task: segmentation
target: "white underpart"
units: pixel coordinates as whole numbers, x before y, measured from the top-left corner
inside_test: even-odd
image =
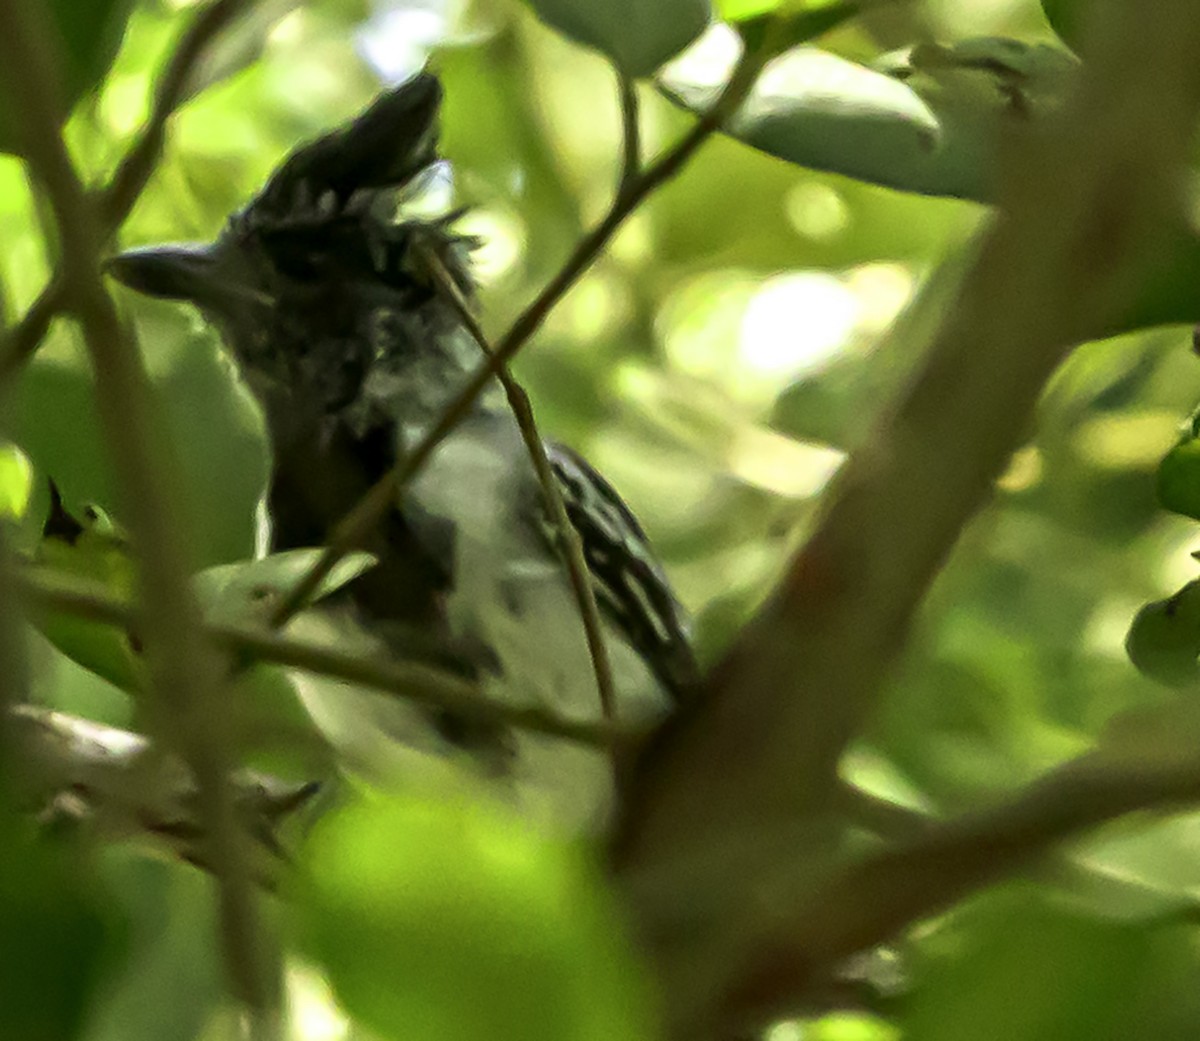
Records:
[[[413,499],[432,515],[453,518],[456,530],[455,588],[448,605],[451,623],[458,634],[491,646],[500,662],[498,674],[484,678],[485,695],[514,704],[539,705],[571,719],[598,721],[603,718],[593,665],[575,597],[562,564],[550,554],[536,527],[518,514],[518,500],[535,479],[524,445],[512,417],[495,415],[466,424],[438,449],[412,489]],[[517,801],[531,812],[576,827],[601,819],[612,804],[612,770],[606,754],[577,744],[524,732],[516,734],[518,751],[512,788]],[[622,723],[647,722],[664,712],[668,701],[656,677],[613,626],[605,626]]]
[[[451,626],[464,640],[491,648],[500,665],[482,678],[484,696],[512,704],[541,706],[573,720],[603,720],[593,665],[574,593],[561,563],[551,555],[535,524],[519,515],[518,504],[536,479],[515,423],[508,414],[477,416],[456,430],[435,452],[405,495],[429,518],[451,519],[455,532],[454,588],[446,603]],[[296,680],[307,709],[348,767],[397,785],[463,771],[495,778],[494,769],[453,751],[431,725],[427,711],[399,699],[312,677]],[[509,774],[498,781],[515,804],[533,817],[574,831],[600,828],[612,810],[613,774],[607,754],[584,745],[527,732],[515,733],[516,755]],[[621,723],[631,726],[661,718],[670,701],[656,677],[615,626],[604,622]],[[335,641],[344,651],[385,656],[383,642],[367,635],[347,617],[326,617],[304,621],[309,636]]]

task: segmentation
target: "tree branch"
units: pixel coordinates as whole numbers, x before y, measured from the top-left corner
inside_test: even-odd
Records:
[[[612,670],[595,595],[579,534],[570,521],[526,392],[505,366],[498,370],[498,377],[504,389],[541,487],[544,501],[565,554],[565,565],[580,616],[596,680],[600,706],[604,717],[610,723],[617,719]],[[432,249],[424,249],[424,262],[437,281],[441,292],[457,311],[460,320],[487,357],[495,353],[483,330],[444,264]]]
[[[540,708],[518,706],[487,699],[475,685],[448,673],[421,664],[366,659],[317,644],[286,638],[271,631],[211,622],[204,627],[205,638],[241,659],[273,663],[350,682],[489,724],[498,724],[601,748],[635,741],[640,735],[603,725],[570,720]],[[61,612],[124,629],[142,629],[141,615],[134,605],[109,595],[102,587],[40,568],[24,570],[17,577],[17,586],[32,610]]]
[[[971,515],[985,502],[1008,457],[1026,436],[1041,390],[1072,344],[1097,334],[1135,291],[1159,236],[1179,211],[1184,164],[1200,104],[1200,23],[1189,0],[1163,0],[1151,5],[1095,4],[1109,25],[1088,52],[1078,92],[1059,119],[1029,125],[1006,157],[1002,210],[981,240],[974,264],[921,369],[836,478],[816,531],[792,564],[780,588],[710,676],[706,698],[695,712],[668,725],[633,794],[616,856],[650,944],[657,948],[680,1034],[718,1015],[707,995],[733,993],[748,966],[729,954],[733,938],[754,915],[748,905],[800,835],[817,857],[834,831],[821,823],[835,801],[839,758],[872,710],[894,659],[905,643],[914,612]],[[701,909],[708,920],[693,922],[687,954],[671,944],[672,923]],[[748,894],[740,909],[732,893]]]
[[[187,85],[214,40],[254,0],[214,0],[195,15],[184,30],[157,82],[153,107],[146,124],[119,163],[109,182],[100,192],[99,219],[102,240],[106,243],[127,218],[158,163],[170,118],[187,97]],[[66,302],[65,288],[58,279],[52,279],[35,299],[19,322],[0,341],[0,385],[10,379],[34,353],[44,338],[54,317],[62,311]]]
[[[639,103],[635,82],[619,69],[615,69],[617,77],[622,129],[622,163],[616,193],[618,197],[632,188],[636,183],[641,170],[641,135]]]
[[[599,256],[627,217],[651,194],[672,177],[737,108],[751,88],[763,63],[763,50],[745,53],[719,97],[683,138],[614,198],[607,213],[578,243],[562,267],[521,314],[414,448],[374,485],[337,526],[323,555],[282,601],[271,622],[280,626],[305,606],[330,571],[349,552],[353,551],[396,501],[400,489],[413,478],[439,444],[468,413],[484,388],[531,338],[555,306]]]
[[[993,806],[944,822],[922,821],[909,839],[834,872],[814,886],[811,874],[781,888],[779,906],[786,910],[747,932],[747,959],[736,991],[726,995],[737,1018],[764,1021],[786,1012],[814,976],[849,955],[884,942],[906,926],[941,911],[974,890],[1019,869],[1080,832],[1132,812],[1177,809],[1200,801],[1200,754],[1190,733],[1174,755],[1147,754],[1134,761],[1102,750],[1074,760]]]
[[[109,842],[143,838],[167,847],[179,858],[207,869],[204,828],[195,815],[196,788],[181,761],[156,749],[146,737],[59,712],[21,704],[4,712],[0,722],[11,736],[16,755],[15,782],[22,802],[34,809],[45,823],[55,826],[70,824],[97,840]],[[318,790],[314,784],[290,784],[266,775],[248,771],[237,774],[233,784],[240,825],[245,831],[253,861],[252,874],[257,884],[273,890],[287,858],[277,835],[278,824],[307,801]]]
[[[200,611],[190,588],[187,526],[166,477],[173,472],[163,433],[154,421],[149,382],[137,351],[101,282],[100,255],[104,234],[97,208],[85,192],[59,132],[64,117],[52,71],[57,68],[55,42],[34,3],[0,0],[0,73],[6,81],[10,112],[20,120],[23,150],[53,209],[62,255],[59,281],[65,304],[77,317],[93,364],[99,413],[123,495],[123,511],[137,556],[139,591],[144,610],[141,625],[153,676],[152,718],[162,739],[180,750],[198,784],[198,815],[208,833],[208,852],[220,884],[221,936],[232,985],[252,1015],[257,1037],[275,1037],[280,1027],[280,971],[266,955],[228,772],[229,743],[223,730],[227,715],[221,707],[221,663],[202,633]]]

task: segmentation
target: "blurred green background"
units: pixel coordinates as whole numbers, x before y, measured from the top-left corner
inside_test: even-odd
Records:
[[[985,207],[970,202],[915,196],[801,168],[719,138],[629,221],[608,252],[577,285],[517,363],[544,431],[576,447],[606,473],[646,524],[695,623],[701,656],[712,661],[759,603],[810,525],[826,482],[912,368],[939,317]],[[1177,696],[1138,676],[1122,650],[1126,627],[1139,605],[1195,577],[1196,527],[1156,507],[1153,471],[1200,394],[1200,368],[1183,327],[1163,327],[1081,347],[1054,380],[1032,432],[936,586],[893,687],[845,767],[853,779],[885,797],[924,810],[962,810],[1087,749],[1115,716],[1166,705]],[[353,115],[382,87],[432,60],[445,85],[443,203],[470,207],[460,226],[483,240],[476,256],[486,329],[498,334],[554,271],[583,229],[603,212],[619,170],[620,126],[612,69],[600,57],[554,34],[517,2],[261,1],[255,17],[228,36],[205,70],[203,88],[176,116],[160,167],[121,234],[121,245],[212,238],[293,145]],[[913,941],[892,1016],[846,1015],[776,1028],[771,1041],[957,1038],[1196,1037],[1200,820],[1186,816],[1107,829],[1053,872],[982,895]],[[237,1034],[213,955],[211,889],[193,870],[114,849],[97,863],[106,943],[80,1025],[44,1034],[96,1041],[217,1041]],[[178,479],[196,520],[197,568],[249,557],[267,464],[258,418],[211,334],[187,311],[125,297],[183,464]],[[33,501],[22,535],[31,546],[47,504],[46,477],[55,477],[70,508],[92,501],[119,512],[95,419],[87,363],[72,327],[58,321],[9,401],[8,430],[34,468]],[[104,83],[79,101],[68,128],[74,156],[88,176],[101,181],[146,117],[154,75],[192,4],[140,0]],[[1036,0],[925,0],[878,10],[825,36],[822,47],[862,60],[917,39],[999,35],[1054,42]],[[0,265],[5,319],[15,321],[40,289],[51,267],[35,202],[18,158],[0,156]],[[43,703],[123,726],[137,718],[126,696],[41,642],[34,642],[34,696]],[[338,1012],[321,972],[299,957],[287,968],[297,1041],[372,1036]],[[691,120],[643,83],[644,147],[655,152]],[[27,950],[0,938],[0,970]]]

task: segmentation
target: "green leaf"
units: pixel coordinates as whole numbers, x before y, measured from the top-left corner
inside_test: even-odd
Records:
[[[900,1024],[904,1041],[1015,1041],[1093,1041],[1100,1038],[1162,1037],[1149,1023],[1161,1024],[1156,1006],[1169,996],[1163,992],[1178,963],[1189,956],[1187,929],[1106,921],[1080,914],[1030,886],[1015,886],[994,895],[947,930],[955,936],[940,938],[943,948],[922,966],[921,983],[905,1006]]]
[[[1200,664],[1196,661],[1200,653],[1200,581],[1194,581],[1185,586],[1170,598],[1145,605],[1134,618],[1126,639],[1126,649],[1133,664],[1146,676],[1170,687],[1188,687],[1200,680]]]
[[[75,858],[38,832],[32,819],[0,806],[0,1037],[34,1041],[68,1041],[78,1035],[105,959],[108,932],[117,930],[99,897],[77,876]]]
[[[237,621],[252,618],[260,619],[313,568],[324,552],[320,547],[284,551],[260,559],[241,561],[207,569],[195,577],[197,591],[207,618],[212,621]],[[356,552],[346,555],[323,580],[313,598],[314,602],[332,593],[374,566],[376,560],[370,553]]]
[[[1164,509],[1200,521],[1200,435],[1200,409],[1192,417],[1179,441],[1162,460],[1156,473],[1156,492],[1159,503]]]
[[[800,4],[794,3],[782,5],[775,10],[752,17],[744,17],[736,26],[746,46],[752,49],[759,47],[767,38],[769,28],[772,48],[777,52],[811,41],[856,16],[863,8],[862,0],[834,0],[834,2]]]
[[[712,13],[709,0],[656,0],[652,4],[639,0],[606,0],[600,4],[592,0],[528,0],[529,4],[543,21],[572,39],[603,52],[629,77],[641,77],[650,75],[699,36],[710,22]]]
[[[197,330],[193,317],[182,309],[148,301],[138,309],[138,332],[179,467],[172,475],[189,519],[197,568],[252,555],[255,544],[255,507],[264,492],[270,467],[260,413],[215,344],[215,334]],[[12,438],[27,453],[37,473],[53,478],[71,503],[91,502],[122,516],[95,403],[90,364],[73,328],[60,322],[31,363],[22,371],[13,395]]]
[[[63,526],[75,523],[78,529],[60,534],[50,528],[37,549],[34,560],[57,573],[77,579],[121,600],[132,600],[135,592],[136,575],[130,551],[122,534],[115,530],[105,515],[94,507],[78,510],[82,518],[76,521],[72,513],[59,509],[49,519]],[[49,641],[70,658],[123,690],[130,691],[141,689],[146,679],[146,668],[127,631],[66,613],[47,613],[36,618],[37,627]]]
[[[785,6],[789,6],[790,0],[716,0],[715,6],[717,16],[725,22],[738,22],[770,14]]]
[[[133,0],[42,0],[37,5],[37,13],[45,18],[57,38],[56,70],[61,97],[68,110],[103,79],[120,48],[127,21],[134,7]],[[13,102],[5,92],[0,92],[0,152],[20,153],[19,134],[10,106]]]
[[[526,1041],[530,1038],[554,1038],[558,1041],[643,1041],[654,1036],[638,966],[623,932],[620,914],[597,872],[579,848],[538,834],[505,807],[461,791],[426,797],[361,798],[319,821],[303,848],[295,896],[303,946],[324,968],[343,1007],[362,1025],[381,1037],[407,1041]]]
[[[180,862],[145,856],[145,852],[127,844],[104,847],[95,866],[112,898],[110,905],[120,909],[128,923],[126,967],[110,981],[91,1006],[87,1028],[80,1041],[198,1041],[225,994],[222,966],[212,922],[210,877]]]
[[[1200,294],[1196,291],[1200,283],[1200,238],[1182,219],[1156,243],[1155,255],[1134,301],[1126,311],[1119,315],[1105,334],[1111,335],[1164,324],[1200,322]]]
[[[1010,40],[978,39],[946,47],[926,44],[886,59],[874,70],[813,47],[796,47],[770,62],[747,101],[730,124],[730,133],[750,145],[794,163],[908,191],[989,201],[994,193],[995,146],[1008,120],[1034,118],[1059,104],[1078,62],[1063,50]],[[723,76],[712,76],[712,62],[694,66],[686,55],[659,77],[663,92],[687,107],[698,111],[710,104],[733,65],[731,59]],[[712,35],[733,31],[719,26]]]

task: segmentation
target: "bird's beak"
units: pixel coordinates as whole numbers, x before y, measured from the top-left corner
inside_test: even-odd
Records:
[[[169,299],[190,301],[204,305],[222,297],[222,281],[214,249],[207,244],[180,244],[129,250],[109,259],[105,265],[107,273],[126,286],[146,295]]]

